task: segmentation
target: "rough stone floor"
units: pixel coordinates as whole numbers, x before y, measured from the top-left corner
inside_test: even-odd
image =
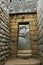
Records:
[[[11,59],[7,61],[6,61],[4,65],[40,65],[40,61],[41,60],[32,58],[26,59],[14,58],[16,59]]]

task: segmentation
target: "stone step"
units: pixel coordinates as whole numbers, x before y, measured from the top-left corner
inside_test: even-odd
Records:
[[[32,50],[18,50],[18,54],[27,54],[32,52]]]
[[[30,50],[19,50],[17,56],[17,57],[22,58],[28,58],[32,56],[31,52],[33,51]]]
[[[31,54],[17,54],[17,57],[22,58],[29,58],[33,55]]]

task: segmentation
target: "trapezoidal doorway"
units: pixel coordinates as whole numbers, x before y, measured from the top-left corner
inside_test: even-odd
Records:
[[[18,52],[17,56],[23,58],[27,58],[31,56],[31,47],[30,36],[30,32],[29,23],[25,22],[26,23],[19,23],[19,27],[18,38]]]

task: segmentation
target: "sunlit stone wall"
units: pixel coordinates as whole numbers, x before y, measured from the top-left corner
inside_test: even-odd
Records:
[[[25,23],[23,22],[29,22],[30,32],[30,37],[31,43],[30,41],[32,52],[32,54],[35,55],[37,54],[38,45],[37,44],[37,39],[38,41],[37,36],[38,36],[37,31],[37,14],[35,13],[31,14],[17,14],[19,15],[15,14],[16,15],[12,14],[14,15],[10,15],[10,19],[11,25],[10,23],[11,29],[11,45],[12,53],[17,54],[18,49],[17,51],[18,43],[18,26],[19,22]]]

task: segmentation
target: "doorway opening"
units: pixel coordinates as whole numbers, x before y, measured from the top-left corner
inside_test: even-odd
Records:
[[[30,27],[28,22],[24,23],[19,23],[19,27],[18,38],[18,56],[20,56],[20,55],[24,57],[25,55],[25,57],[30,56],[31,56],[31,48],[30,35]]]

